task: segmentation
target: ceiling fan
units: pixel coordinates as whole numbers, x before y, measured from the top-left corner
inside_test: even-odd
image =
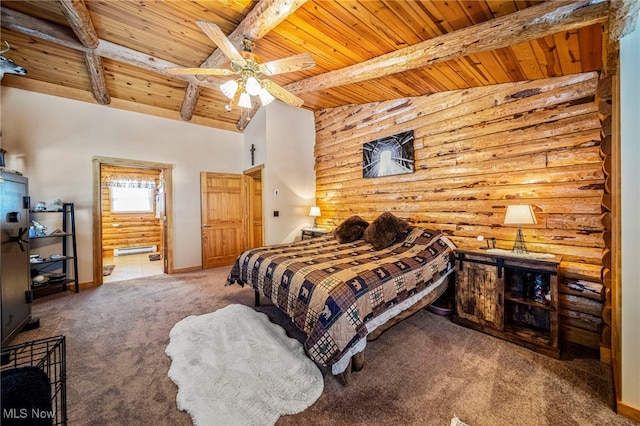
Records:
[[[258,56],[252,53],[253,42],[247,39],[243,39],[243,51],[239,52],[233,45],[218,26],[211,22],[198,20],[196,23],[230,61],[230,69],[222,68],[173,68],[166,70],[172,74],[181,75],[185,74],[202,75],[237,75],[238,77],[221,84],[220,88],[224,95],[231,99],[230,103],[224,107],[230,112],[237,106],[244,108],[251,108],[251,96],[259,96],[262,105],[267,105],[276,98],[290,105],[297,107],[301,106],[304,101],[272,81],[260,77],[303,70],[315,67],[315,62],[309,53],[304,53],[281,59],[263,63]]]

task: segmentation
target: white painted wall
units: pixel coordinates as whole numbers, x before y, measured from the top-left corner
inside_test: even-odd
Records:
[[[264,164],[263,179],[263,191],[265,230],[265,244],[269,245],[294,241],[300,234],[301,228],[310,226],[314,220],[308,216],[310,207],[315,204],[315,173],[314,168],[315,124],[313,112],[291,107],[281,102],[276,101],[260,109],[245,130],[244,167],[250,169],[249,150],[252,142],[256,148],[256,165]],[[278,211],[280,216],[274,217],[273,211]]]
[[[621,393],[620,400],[629,406],[640,409],[640,308],[640,261],[640,221],[639,217],[640,207],[640,173],[638,167],[640,156],[640,83],[640,29],[620,40],[621,144],[622,259],[622,275],[621,340],[622,344],[621,371]]]
[[[7,151],[6,166],[19,171],[29,178],[30,193],[33,202],[42,201],[49,203],[56,198],[75,203],[80,282],[91,282],[93,266],[92,251],[92,161],[93,156],[111,157],[173,164],[174,224],[174,268],[179,269],[201,266],[200,203],[200,187],[199,172],[204,171],[242,173],[243,134],[101,106],[2,86],[1,114],[2,146]]]
[[[267,108],[261,106],[250,122],[246,127],[244,131],[243,165],[243,169],[246,170],[259,165],[265,165],[266,161],[266,109],[272,105],[267,106]],[[252,166],[250,150],[252,143],[255,147],[254,156],[254,163]]]

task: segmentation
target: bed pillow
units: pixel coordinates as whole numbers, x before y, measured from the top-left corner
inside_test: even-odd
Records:
[[[365,230],[370,224],[364,220],[359,216],[352,216],[341,223],[334,231],[334,237],[341,243],[349,243],[361,238]]]
[[[404,220],[399,218],[388,212],[386,212],[377,217],[364,231],[364,240],[371,244],[376,250],[380,250],[389,246],[395,241],[398,235],[409,228],[409,224]]]

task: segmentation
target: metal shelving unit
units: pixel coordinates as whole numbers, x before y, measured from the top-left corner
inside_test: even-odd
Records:
[[[30,211],[31,219],[34,220],[41,215],[61,214],[61,232],[54,232],[43,235],[38,235],[30,237],[32,243],[31,248],[32,253],[40,245],[58,238],[61,242],[61,254],[56,256],[52,255],[38,260],[31,259],[32,278],[41,274],[49,279],[41,284],[34,282],[32,286],[34,298],[60,291],[66,291],[69,285],[73,285],[75,293],[79,292],[75,222],[74,203],[62,203],[62,211]]]

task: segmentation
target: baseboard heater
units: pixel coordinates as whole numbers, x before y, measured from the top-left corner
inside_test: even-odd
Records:
[[[114,257],[134,254],[145,253],[152,253],[157,251],[157,245],[150,245],[148,246],[130,247],[114,249]]]

